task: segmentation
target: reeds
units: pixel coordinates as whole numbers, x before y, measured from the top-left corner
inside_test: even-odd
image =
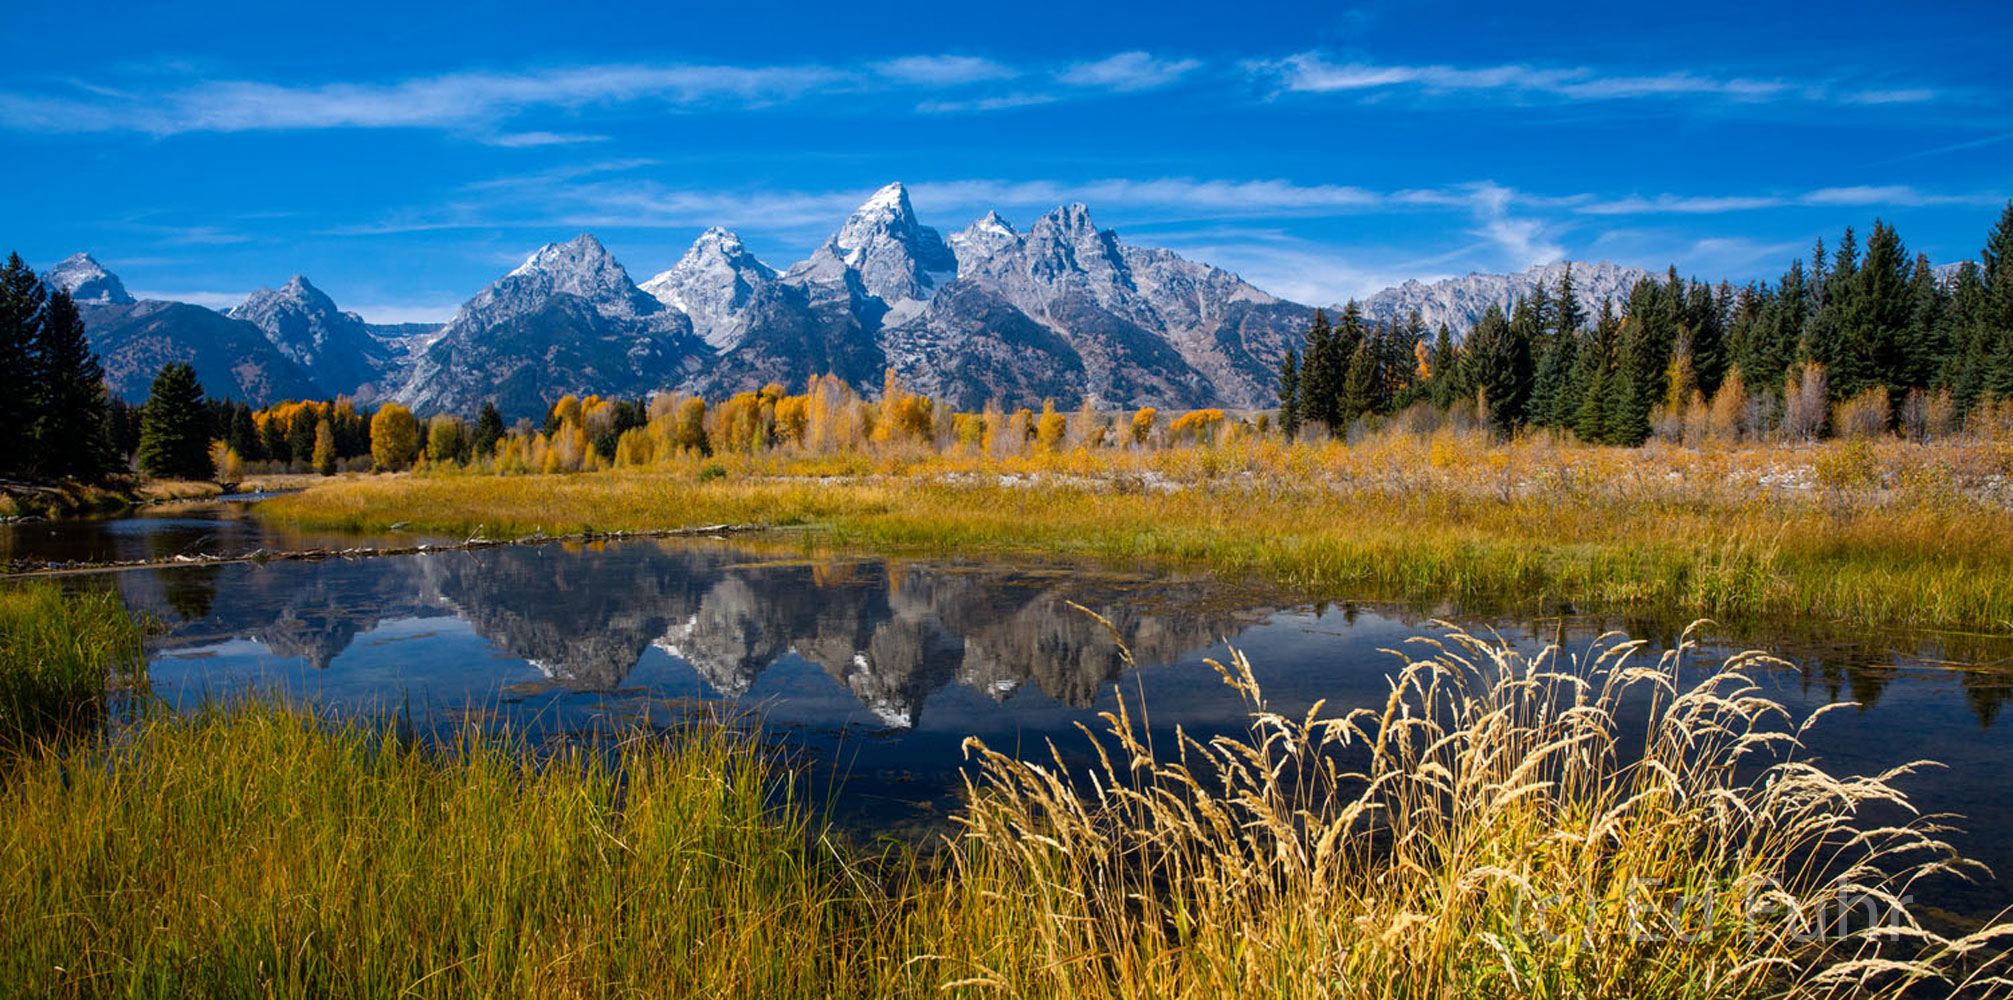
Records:
[[[1866,997],[2003,995],[2007,924],[1954,940],[1927,931],[1909,910],[1909,895],[1926,879],[1973,873],[1944,841],[1941,821],[1915,815],[1900,784],[1925,761],[1870,776],[1835,776],[1800,753],[1808,725],[1762,695],[1745,672],[1767,661],[1754,653],[1701,669],[1684,664],[1682,649],[1641,664],[1640,644],[1611,639],[1578,659],[1551,648],[1532,658],[1454,630],[1400,667],[1382,708],[1291,717],[1268,711],[1250,665],[1239,655],[1217,669],[1252,708],[1250,733],[1150,746],[1140,706],[1119,703],[1090,768],[1015,759],[969,741],[981,765],[955,850],[955,879],[938,892],[936,920],[957,928],[934,961],[942,976],[1016,997]]]
[[[67,598],[57,586],[47,582],[0,589],[0,752],[77,732],[89,733],[100,721],[111,686],[137,684],[144,674],[144,660],[138,626],[130,620],[115,593],[95,590]]]

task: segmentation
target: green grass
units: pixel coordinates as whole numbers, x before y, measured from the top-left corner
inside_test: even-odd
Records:
[[[68,598],[52,583],[39,583],[0,590],[0,748],[25,745],[93,728],[104,711],[109,686],[138,684],[145,670],[140,635],[114,592],[95,591]]]

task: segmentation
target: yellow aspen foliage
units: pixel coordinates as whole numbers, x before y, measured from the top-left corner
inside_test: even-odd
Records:
[[[1202,409],[1186,412],[1168,426],[1168,438],[1174,442],[1190,441],[1200,444],[1212,444],[1225,416],[1220,409]]]
[[[400,471],[410,466],[417,454],[418,425],[411,412],[399,403],[385,403],[371,420],[371,446],[374,465],[379,471]]]
[[[1134,414],[1131,423],[1130,437],[1133,444],[1142,447],[1147,444],[1152,433],[1158,416],[1158,410],[1153,407],[1143,407]]]
[[[316,471],[323,476],[331,476],[336,472],[337,456],[333,424],[325,417],[317,423],[312,458],[312,463]]]
[[[1056,410],[1052,399],[1044,399],[1043,408],[1036,427],[1035,435],[1038,446],[1047,451],[1053,452],[1061,446],[1067,429],[1067,418]]]

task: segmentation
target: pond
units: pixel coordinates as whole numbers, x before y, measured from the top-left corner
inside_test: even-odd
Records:
[[[256,691],[344,712],[390,713],[441,726],[475,712],[531,732],[561,734],[681,718],[702,707],[740,712],[828,779],[831,817],[859,835],[925,836],[944,829],[962,783],[963,740],[974,735],[1000,750],[1078,749],[1121,692],[1160,735],[1240,731],[1246,708],[1204,660],[1245,652],[1273,707],[1294,714],[1325,698],[1332,711],[1383,704],[1398,650],[1411,638],[1442,634],[1425,614],[1383,606],[1312,606],[1294,595],[1192,575],[1120,571],[1044,562],[810,556],[787,543],[682,539],[512,546],[403,556],[142,569],[69,578],[75,586],[115,586],[128,604],[165,624],[149,648],[154,693],[179,706]],[[1717,637],[1709,656],[1758,645],[1789,661],[1756,677],[1768,695],[1801,714],[1838,700],[1860,707],[1830,714],[1811,734],[1811,749],[1835,771],[1866,773],[1923,757],[1948,765],[1905,782],[1923,811],[1962,814],[1958,848],[1992,866],[1994,880],[1934,886],[1933,907],[1976,919],[2013,903],[2013,785],[2002,779],[2013,737],[2000,709],[2013,688],[2013,642],[1916,635],[1842,636],[1787,629],[1776,635]],[[358,538],[313,538],[265,526],[241,504],[210,504],[100,521],[13,525],[0,530],[0,559],[131,559],[359,543]],[[1435,611],[1533,651],[1556,639],[1579,651],[1612,627],[1666,648],[1677,637],[1648,623],[1554,618],[1536,622]]]

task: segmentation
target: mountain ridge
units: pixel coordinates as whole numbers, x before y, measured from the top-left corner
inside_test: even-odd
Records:
[[[187,326],[251,352],[249,378],[210,365],[222,391],[255,401],[305,387],[324,396],[349,394],[367,402],[400,401],[420,412],[469,412],[493,402],[509,417],[538,416],[564,393],[641,396],[676,390],[714,397],[832,373],[871,397],[890,369],[909,387],[958,407],[1059,405],[1264,408],[1273,404],[1279,360],[1301,341],[1315,308],[1277,297],[1226,270],[1159,248],[1132,245],[1097,223],[1082,202],[1058,206],[1021,229],[993,211],[948,235],[923,223],[899,181],[875,191],[804,259],[781,269],[761,261],[730,229],[706,228],[672,266],[639,283],[592,233],[544,245],[464,302],[446,324],[376,326],[345,310],[299,274],[278,289],[260,289],[219,319],[257,331],[265,346],[247,343],[243,330],[177,313]],[[1543,283],[1554,289],[1566,262],[1505,274],[1405,282],[1360,301],[1366,318],[1397,321],[1418,310],[1430,328],[1444,321],[1461,333],[1490,305],[1505,305]],[[117,331],[124,285],[87,254],[77,254],[49,274],[95,297],[85,317],[101,353],[128,350]],[[1580,300],[1593,313],[1602,297],[1620,297],[1647,271],[1598,261],[1572,265]],[[119,359],[107,367],[136,372],[142,362]]]

